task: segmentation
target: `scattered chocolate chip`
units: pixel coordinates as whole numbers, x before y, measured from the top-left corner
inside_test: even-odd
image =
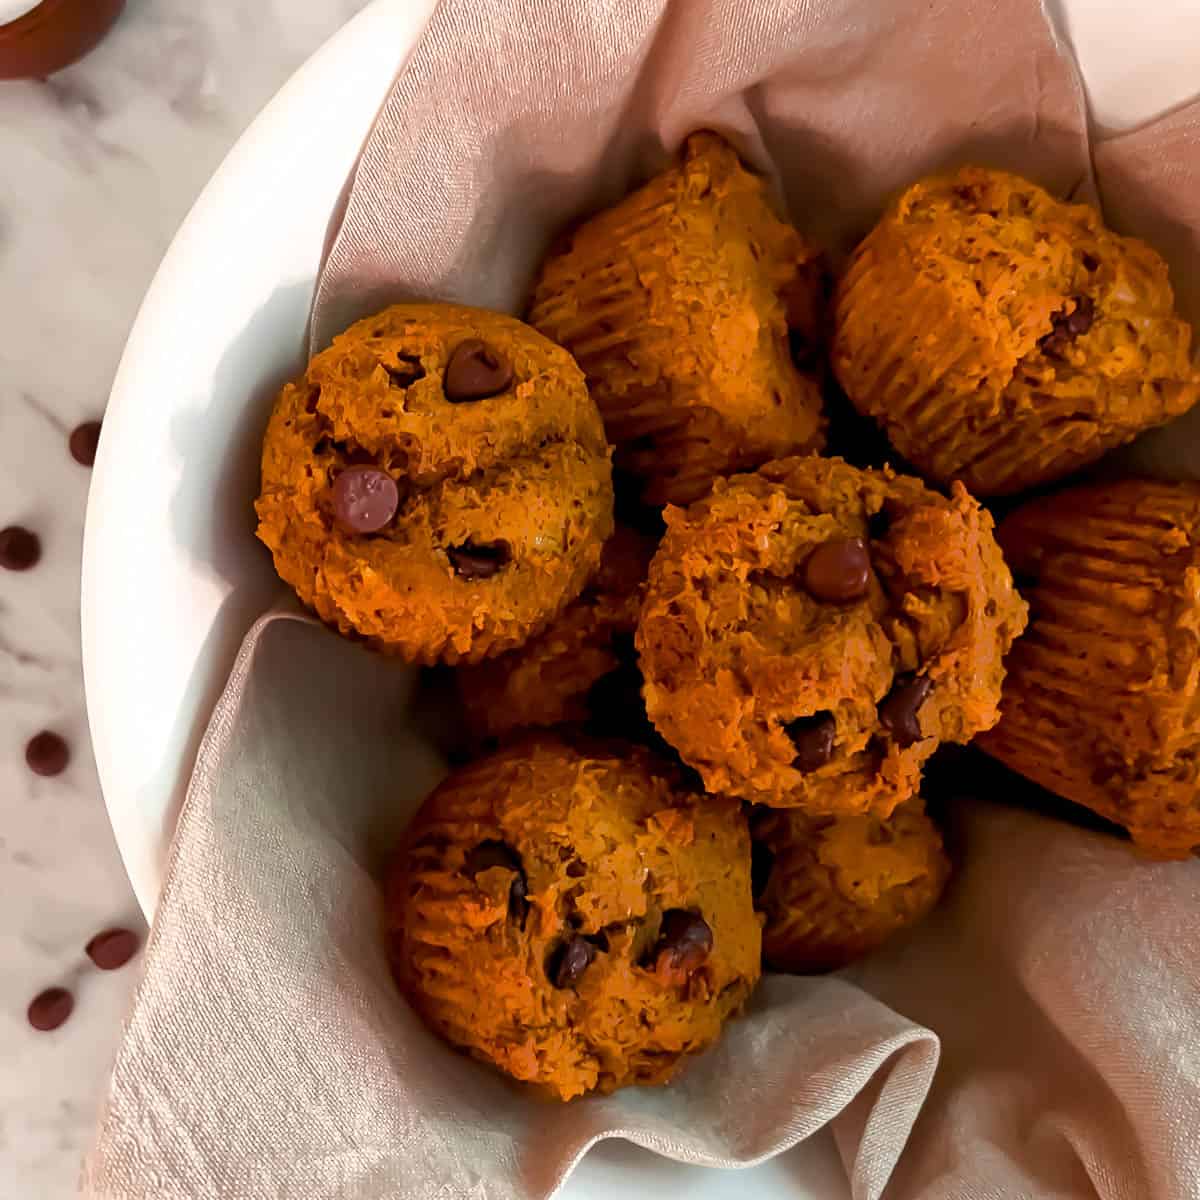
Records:
[[[563,942],[552,955],[547,966],[547,974],[555,988],[562,989],[574,987],[594,960],[597,952],[595,945],[584,936],[576,935]]]
[[[426,372],[418,356],[400,353],[397,355],[398,365],[394,366],[384,363],[384,369],[389,377],[390,385],[405,389],[426,376]]]
[[[480,843],[469,852],[464,863],[464,872],[473,879],[481,872],[498,867],[513,871],[515,875],[509,890],[509,915],[523,927],[528,911],[528,885],[521,858],[518,852],[506,843],[497,839],[487,839]]]
[[[1087,271],[1092,272],[1098,268],[1100,264],[1099,260],[1088,252],[1082,252],[1081,259],[1082,264]]]
[[[507,565],[511,559],[511,550],[507,542],[499,541],[492,543],[465,543],[461,546],[449,548],[447,553],[456,573],[461,577],[468,580],[483,580],[491,578]]]
[[[871,539],[877,541],[884,539],[889,533],[891,526],[891,517],[886,508],[882,508],[869,516],[867,523],[868,534]]]
[[[757,840],[751,842],[751,890],[753,899],[758,900],[765,891],[775,862],[775,855],[765,843]]]
[[[320,456],[328,453],[331,447],[331,440],[327,437],[321,437],[314,443],[313,450],[313,455]]]
[[[384,528],[394,517],[399,505],[399,491],[395,480],[386,472],[376,467],[364,465],[346,467],[338,476],[333,485],[333,503],[338,522],[350,532],[363,534],[376,532]]]
[[[713,941],[712,931],[701,915],[684,909],[673,909],[663,912],[658,939],[651,954],[656,972],[665,981],[676,983],[682,982],[693,971],[704,963],[712,951]]]
[[[918,713],[933,687],[933,681],[927,676],[917,676],[910,674],[897,677],[891,690],[877,708],[880,722],[902,748],[906,748],[921,740],[923,736],[918,721]]]
[[[122,928],[112,928],[97,934],[86,945],[85,952],[99,969],[109,971],[121,968],[133,958],[140,946],[140,940],[137,934],[130,930]]]
[[[101,421],[89,421],[79,425],[69,435],[68,444],[69,450],[75,461],[81,465],[90,467],[94,464],[101,432]]]
[[[792,742],[796,752],[792,765],[798,770],[807,772],[816,770],[829,762],[833,755],[835,747],[836,721],[831,712],[825,711],[813,715],[797,718],[784,725],[784,731]]]
[[[859,538],[834,538],[820,545],[809,555],[804,567],[804,587],[817,600],[833,603],[849,603],[861,599],[868,591],[871,575],[870,555],[863,540]]]
[[[1060,356],[1069,344],[1078,337],[1088,332],[1094,323],[1095,315],[1094,301],[1088,296],[1075,297],[1075,306],[1069,314],[1064,309],[1051,315],[1052,331],[1039,340],[1039,346],[1046,355]]]
[[[448,401],[455,403],[477,401],[494,396],[506,390],[512,382],[513,372],[511,364],[502,352],[479,338],[469,338],[458,345],[449,358],[444,375],[444,392]]]
[[[38,1031],[47,1032],[57,1029],[70,1017],[74,1007],[74,998],[70,992],[60,986],[40,992],[30,1003],[27,1010],[27,1017],[31,1026]]]
[[[44,730],[32,737],[26,745],[25,756],[29,769],[39,776],[49,777],[58,775],[66,768],[70,759],[70,751],[67,743],[60,735],[51,731]]]
[[[36,534],[22,526],[11,526],[0,531],[0,568],[16,571],[27,570],[35,565],[41,557],[41,547],[40,540]]]

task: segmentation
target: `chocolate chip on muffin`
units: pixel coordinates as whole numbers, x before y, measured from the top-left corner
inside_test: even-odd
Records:
[[[352,326],[309,363],[302,379],[282,389],[264,440],[258,534],[274,555],[277,572],[323,620],[383,650],[419,662],[472,662],[520,645],[554,618],[594,574],[612,523],[611,471],[602,423],[579,370],[568,353],[512,317],[449,304],[399,304]]]

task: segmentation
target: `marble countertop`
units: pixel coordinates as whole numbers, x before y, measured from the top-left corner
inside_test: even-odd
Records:
[[[89,1142],[137,968],[102,973],[89,963],[83,948],[92,935],[111,924],[145,930],[111,835],[90,754],[81,679],[79,636],[79,557],[89,473],[68,454],[67,435],[78,422],[100,417],[129,327],[159,260],[200,189],[239,134],[294,69],[367,0],[268,0],[248,5],[235,0],[132,0],[114,31],[85,61],[44,82],[0,83],[0,308],[0,525],[25,524],[42,538],[43,560],[27,573],[0,572],[0,1198],[48,1200],[74,1195],[80,1160]],[[41,728],[58,731],[71,743],[72,761],[63,775],[39,779],[25,766],[24,745]],[[67,986],[77,998],[72,1017],[54,1033],[35,1033],[25,1018],[32,996],[50,986]]]

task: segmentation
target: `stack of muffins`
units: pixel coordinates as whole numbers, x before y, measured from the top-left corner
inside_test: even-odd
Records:
[[[838,968],[920,919],[939,899],[950,865],[920,796],[923,766],[940,744],[972,742],[1036,782],[1125,826],[1143,853],[1184,857],[1200,844],[1200,487],[1135,480],[1071,487],[1017,506],[998,529],[979,500],[1044,488],[1195,403],[1200,383],[1162,261],[1145,245],[1106,230],[1092,208],[1062,203],[1020,177],[972,167],[906,190],[852,255],[831,295],[823,256],[775,212],[766,186],[717,135],[691,136],[674,166],[558,243],[539,271],[527,320],[438,302],[399,304],[346,330],[280,395],[265,438],[259,532],[281,575],[326,623],[413,663],[455,665],[474,757],[430,794],[411,825],[386,883],[387,932],[397,982],[426,1023],[453,1044],[558,1099],[668,1079],[688,1055],[710,1046],[767,969],[806,972]],[[825,450],[832,375],[856,408],[879,424],[909,471],[858,468]]]

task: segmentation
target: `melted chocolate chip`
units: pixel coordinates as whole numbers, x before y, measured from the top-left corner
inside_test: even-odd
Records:
[[[751,890],[753,899],[758,900],[766,890],[775,861],[775,855],[765,843],[757,840],[751,842]]]
[[[68,1019],[74,1009],[74,998],[70,992],[60,986],[43,991],[32,1000],[27,1009],[27,1017],[30,1025],[38,1031],[47,1032],[57,1029]]]
[[[47,730],[40,732],[30,739],[25,748],[25,756],[27,765],[32,772],[40,776],[49,777],[59,775],[67,766],[70,759],[70,752],[68,744],[59,734]]]
[[[547,965],[547,974],[554,987],[560,989],[570,988],[576,986],[586,970],[594,960],[597,952],[596,946],[583,935],[575,935],[563,942],[552,955]]]
[[[856,602],[868,592],[871,575],[870,555],[863,540],[859,538],[834,538],[820,545],[809,555],[804,567],[804,587],[816,600],[840,604]]]
[[[797,718],[784,725],[784,731],[792,742],[796,752],[792,765],[798,770],[807,772],[816,770],[829,762],[833,755],[835,747],[836,721],[831,712],[825,711],[813,715]]]
[[[407,388],[426,376],[426,372],[418,356],[400,353],[397,356],[398,363],[395,367],[386,363],[382,364],[389,377],[390,385],[399,388]]]
[[[376,467],[361,464],[348,467],[339,473],[333,485],[333,504],[338,523],[349,532],[359,534],[374,533],[386,527],[392,520],[399,506],[399,491],[395,480],[386,472]]]
[[[36,534],[22,526],[10,526],[0,531],[0,567],[8,570],[19,571],[30,569],[38,562],[41,556],[41,547],[40,540]]]
[[[510,917],[519,922],[523,929],[528,912],[528,885],[521,858],[518,852],[506,843],[496,839],[488,839],[480,843],[469,852],[464,863],[463,872],[473,879],[481,872],[498,867],[512,871],[516,874],[510,886],[508,904]]]
[[[511,561],[511,550],[507,542],[498,541],[493,543],[465,543],[461,546],[449,548],[447,553],[456,573],[462,578],[469,580],[484,580],[492,578]]]
[[[1081,256],[1081,262],[1085,269],[1090,272],[1094,272],[1099,267],[1100,263],[1099,259],[1087,252],[1083,252]]]
[[[98,933],[87,944],[84,951],[97,967],[107,971],[119,969],[131,960],[139,949],[140,940],[137,934],[130,930],[122,928],[113,928]]]
[[[472,402],[492,397],[506,390],[511,384],[513,377],[512,365],[502,352],[480,338],[469,338],[459,344],[452,353],[446,366],[443,386],[446,399],[453,403]]]
[[[918,719],[918,713],[933,687],[933,681],[927,676],[916,676],[909,674],[897,678],[891,690],[877,708],[880,722],[902,748],[907,748],[923,738]]]
[[[1039,340],[1039,346],[1045,354],[1059,357],[1070,343],[1090,330],[1095,320],[1095,303],[1088,295],[1075,298],[1075,306],[1069,314],[1064,309],[1051,315],[1052,331]]]
[[[711,929],[701,915],[684,909],[673,909],[663,912],[658,939],[651,954],[657,974],[677,983],[704,963],[712,952],[713,938]]]
[[[75,461],[81,465],[89,467],[94,466],[101,430],[101,421],[89,421],[79,425],[70,434],[68,440],[68,448]]]

